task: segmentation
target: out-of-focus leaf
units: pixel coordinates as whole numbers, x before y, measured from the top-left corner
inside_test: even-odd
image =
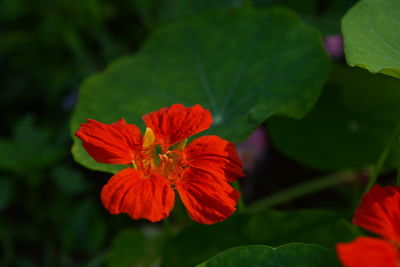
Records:
[[[71,122],[72,134],[90,117],[108,124],[124,117],[128,122],[143,126],[141,118],[144,114],[175,103],[181,103],[187,106],[200,104],[212,111],[214,122],[210,130],[204,133],[215,134],[234,142],[243,140],[264,120],[276,114],[300,118],[309,111],[318,97],[329,67],[329,61],[323,48],[320,34],[306,25],[291,12],[285,9],[276,8],[267,10],[243,9],[214,11],[160,28],[149,38],[138,55],[121,59],[114,63],[104,72],[90,77],[81,87],[79,100]],[[73,154],[77,162],[91,169],[113,172],[121,168],[117,166],[97,163],[86,153],[78,139],[74,138]]]
[[[333,251],[318,245],[313,244],[291,243],[275,248],[260,245],[244,246],[230,249],[220,253],[196,267],[206,267],[234,266],[270,267],[319,267],[323,266],[328,267],[339,267],[341,266],[338,261],[336,255]]]
[[[311,24],[319,29],[325,34],[341,34],[340,24],[341,19],[345,13],[357,0],[336,0],[326,1],[322,4],[316,0],[252,0],[252,5],[258,8],[275,7],[285,7],[294,11]],[[177,20],[192,15],[204,12],[208,10],[220,8],[221,9],[235,8],[246,6],[246,1],[240,0],[205,0],[201,1],[193,0],[177,0],[163,1],[160,3],[156,0],[134,0],[135,6],[143,20],[148,26],[162,22]]]
[[[19,162],[17,161],[18,157],[18,152],[15,148],[15,146],[11,139],[1,138],[0,141],[0,168],[4,170],[9,170],[19,172]]]
[[[205,0],[201,1],[191,0],[172,0],[168,1],[164,1],[161,5],[156,0],[157,9],[157,15],[160,21],[169,21],[174,20],[181,19],[188,16],[207,11],[211,9],[222,8],[226,9],[234,7],[240,7],[244,4],[242,0]]]
[[[198,225],[192,225],[188,227],[181,232],[169,242],[164,249],[161,266],[172,266],[177,267],[182,266],[193,266],[202,262],[219,252],[235,246],[239,246],[257,244],[262,244],[272,246],[277,246],[291,242],[300,242],[313,243],[333,248],[337,242],[348,242],[352,240],[360,234],[359,230],[344,219],[332,212],[321,210],[302,210],[287,212],[283,212],[268,210],[262,212],[246,214],[237,214],[225,221],[210,226]]]
[[[157,255],[156,254],[160,240],[156,240],[157,237],[151,236],[146,235],[143,230],[135,229],[124,229],[119,232],[114,238],[112,242],[111,248],[109,252],[107,263],[108,267],[119,267],[142,266],[152,266],[157,259]]]
[[[395,77],[400,78],[400,1],[396,0],[361,0],[352,8],[351,8],[342,21],[342,27],[344,38],[346,60],[350,66],[358,66],[366,69],[373,73],[381,73]]]
[[[80,193],[84,191],[88,188],[88,185],[83,176],[81,173],[67,165],[62,165],[60,166],[56,166],[52,173],[52,177],[59,188],[63,191],[68,194],[76,194]]]
[[[11,201],[12,201],[13,193],[14,188],[12,183],[8,177],[5,177],[1,176],[0,179],[0,212],[7,208]]]
[[[289,8],[300,14],[310,14],[308,15],[315,14],[317,11],[317,0],[305,0],[301,1],[293,0],[252,0],[253,4],[256,6],[263,7],[280,6],[284,6]]]
[[[106,228],[104,220],[96,207],[98,205],[89,200],[84,200],[74,210],[68,211],[65,215],[62,237],[62,242],[63,246],[66,251],[79,250],[83,250],[92,253],[99,249],[104,242],[106,237]]]
[[[284,118],[273,118],[269,123],[269,132],[271,139],[277,148],[289,156],[304,164],[320,169],[340,169],[353,168],[375,163],[386,145],[396,125],[400,120],[400,81],[389,77],[373,75],[363,70],[336,65],[333,71],[331,77],[319,101],[311,112],[303,120],[296,120]],[[392,155],[389,159],[389,164],[396,166],[400,165],[399,155],[400,141],[396,140],[392,151]]]
[[[48,166],[59,159],[62,154],[62,152],[59,147],[55,146],[50,139],[50,133],[46,129],[35,127],[33,121],[33,117],[29,116],[26,116],[16,123],[14,130],[14,135],[13,139],[6,139],[4,138],[0,139],[0,168],[9,171],[17,173],[25,173],[29,175]]]

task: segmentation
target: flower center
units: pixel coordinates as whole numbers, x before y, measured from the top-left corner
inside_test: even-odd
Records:
[[[132,162],[134,168],[142,170],[146,176],[150,177],[150,174],[155,172],[165,177],[172,182],[178,180],[182,172],[187,166],[184,161],[182,156],[182,152],[186,144],[187,139],[183,140],[171,146],[163,146],[155,143],[155,138],[154,133],[151,128],[146,128],[145,134],[143,138],[143,147],[142,152],[139,157]]]

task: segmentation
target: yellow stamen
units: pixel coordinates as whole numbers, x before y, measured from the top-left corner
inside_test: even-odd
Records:
[[[137,166],[135,162],[135,161],[132,160],[132,164],[135,170],[136,169],[137,171]]]
[[[151,128],[147,127],[143,138],[143,149],[148,156],[148,159],[143,160],[143,165],[148,166],[155,167],[157,164],[157,160],[158,162],[156,147],[154,144],[155,140],[155,136],[153,131]]]
[[[155,138],[153,130],[151,128],[147,127],[145,131],[145,133],[143,139],[143,148],[149,148],[154,145]]]

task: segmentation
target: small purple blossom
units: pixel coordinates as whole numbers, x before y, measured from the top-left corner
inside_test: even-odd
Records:
[[[343,39],[341,35],[328,35],[324,37],[324,45],[326,50],[332,59],[337,60],[341,59],[342,58],[344,54],[343,47]]]
[[[253,172],[256,166],[257,162],[261,160],[263,157],[267,148],[267,142],[266,133],[263,128],[260,127],[255,130],[251,136],[247,138],[244,142],[237,144],[237,150],[242,161],[244,165],[244,170],[249,173]]]

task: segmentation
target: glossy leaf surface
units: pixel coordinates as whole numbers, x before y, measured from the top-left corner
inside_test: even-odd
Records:
[[[74,133],[80,124],[91,118],[108,124],[124,117],[128,122],[143,126],[140,116],[175,103],[181,103],[187,106],[199,104],[212,111],[214,122],[208,133],[216,134],[233,142],[243,141],[262,121],[275,114],[300,118],[308,112],[318,97],[329,67],[329,62],[323,49],[320,34],[305,24],[291,12],[285,9],[276,8],[267,10],[239,9],[214,11],[179,22],[169,24],[156,30],[145,43],[137,55],[120,59],[113,64],[105,71],[89,78],[81,87],[79,100],[72,119],[71,129]],[[77,161],[83,165],[92,169],[113,172],[121,168],[94,162],[84,150],[76,138],[72,151]]]

